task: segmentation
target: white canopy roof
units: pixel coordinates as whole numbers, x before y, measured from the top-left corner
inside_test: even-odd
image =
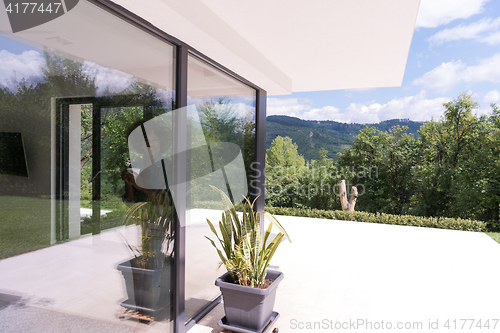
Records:
[[[420,0],[205,0],[150,0],[146,1],[128,0],[115,0],[118,4],[133,12],[160,29],[177,38],[266,90],[271,95],[286,94],[291,92],[400,86],[402,81],[418,11]]]

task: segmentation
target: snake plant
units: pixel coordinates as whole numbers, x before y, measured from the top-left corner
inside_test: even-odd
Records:
[[[137,202],[129,208],[123,219],[126,225],[131,221],[141,227],[141,247],[132,246],[126,242],[129,248],[135,256],[135,267],[149,269],[163,266],[166,257],[172,256],[173,249],[174,233],[173,224],[175,211],[169,191],[156,192],[152,194],[147,202]]]
[[[216,190],[220,193],[227,209],[222,213],[222,217],[219,223],[220,237],[212,222],[207,219],[210,228],[220,243],[221,249],[219,249],[213,240],[208,237],[206,237],[216,249],[219,256],[233,280],[241,285],[253,287],[258,287],[264,283],[268,267],[273,256],[284,238],[291,242],[290,238],[284,228],[274,216],[264,211],[254,211],[255,199],[252,203],[247,197],[243,206],[243,210],[241,218],[237,212],[234,205],[224,192],[212,186]],[[262,238],[261,230],[262,216],[266,217],[270,223]],[[279,231],[275,238],[270,240],[271,231],[274,225]]]

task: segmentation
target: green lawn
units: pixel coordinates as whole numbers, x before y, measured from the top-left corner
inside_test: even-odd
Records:
[[[25,197],[5,196],[0,196],[0,259],[17,255],[50,246],[51,228],[50,223],[51,219],[50,210],[50,199],[45,199]]]
[[[45,199],[28,197],[6,196],[0,196],[0,259],[6,258],[33,251],[50,246],[51,234],[51,203],[50,199]],[[100,230],[112,228],[123,224],[121,216],[125,212],[127,207],[123,203],[121,208],[115,210],[107,216],[101,218]],[[87,221],[81,224],[81,234],[84,235],[92,231],[89,221]]]
[[[500,243],[500,232],[486,232],[487,236],[488,235],[494,240],[499,243]]]

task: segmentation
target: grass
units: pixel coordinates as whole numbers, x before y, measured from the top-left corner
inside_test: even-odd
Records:
[[[486,232],[486,234],[492,238],[494,240],[499,243],[500,243],[500,232]]]
[[[5,196],[0,196],[0,259],[9,257],[24,253],[33,251],[50,246],[51,234],[51,224],[50,199],[45,199],[25,197]]]
[[[115,210],[101,217],[100,224],[100,230],[104,230],[120,226],[124,224],[122,218],[125,213],[128,209],[118,209],[120,210]],[[81,234],[84,235],[90,233],[92,233],[92,229],[91,218],[85,218],[81,225]]]
[[[0,259],[6,258],[41,249],[50,246],[51,238],[51,200],[39,198],[14,196],[0,196]],[[122,202],[122,207],[113,211],[105,216],[101,217],[100,230],[103,230],[123,225],[122,216],[125,212],[127,208]],[[81,224],[81,234],[84,235],[90,233],[92,229],[88,220]]]

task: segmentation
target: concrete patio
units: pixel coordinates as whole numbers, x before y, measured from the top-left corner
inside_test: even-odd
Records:
[[[275,308],[281,315],[278,326],[281,332],[385,331],[395,330],[420,332],[453,331],[484,332],[486,328],[470,327],[471,321],[462,329],[463,319],[475,319],[475,323],[498,319],[496,327],[486,331],[500,331],[500,264],[500,245],[485,234],[459,231],[304,218],[283,216],[278,218],[292,237],[293,244],[283,243],[272,262],[286,275],[279,287]],[[221,332],[212,329],[223,314],[223,308],[219,306],[191,331],[196,332]],[[398,322],[402,324],[403,329],[397,329]],[[444,326],[449,319],[450,329]],[[456,331],[453,325],[456,319]]]
[[[439,331],[500,332],[500,323],[495,324],[500,317],[500,245],[484,234],[468,232],[282,216],[278,218],[291,236],[293,243],[284,242],[274,257],[272,264],[286,275],[278,290],[275,310],[281,314],[278,324],[280,332],[395,331],[435,332]],[[5,296],[0,298],[0,332],[167,332],[170,323],[165,320],[146,325],[133,320],[119,319],[117,315],[118,301],[125,297],[120,274],[114,267],[129,253],[124,246],[122,236],[135,240],[137,229],[124,227],[104,232],[98,236],[87,237],[0,261],[0,296]],[[221,304],[189,331],[194,333],[207,332],[214,333],[222,331],[216,324],[223,315],[223,308]],[[198,288],[206,288],[193,284],[201,275],[187,273],[186,287],[191,295],[196,295]],[[201,221],[190,226],[199,231],[189,233],[199,239],[207,230]],[[198,273],[212,276],[216,274],[211,262]],[[217,216],[218,212],[196,211],[197,216]],[[490,329],[475,327],[480,319],[482,325],[489,319]],[[202,244],[197,251],[206,251],[211,245]],[[464,328],[461,319],[469,319]],[[210,277],[206,285],[214,285]]]

